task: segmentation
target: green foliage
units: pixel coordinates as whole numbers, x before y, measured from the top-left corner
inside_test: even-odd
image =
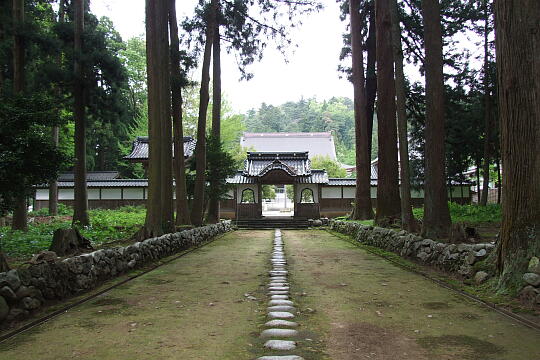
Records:
[[[136,207],[130,206],[121,208],[114,210],[108,210],[98,209],[89,211],[90,221],[92,226],[80,229],[82,235],[90,239],[94,247],[99,247],[105,243],[130,238],[144,223],[146,211],[144,207]],[[0,227],[0,248],[7,256],[17,258],[27,258],[43,250],[47,250],[50,245],[54,231],[60,228],[69,228],[71,225],[71,218],[63,216],[52,218],[46,218],[52,220],[47,223],[41,223],[37,221],[30,223],[29,229],[27,233],[20,231],[13,231],[7,227]],[[69,212],[69,208],[64,207],[63,212]]]
[[[73,215],[73,208],[61,203],[57,203],[57,208],[58,216],[69,216]],[[40,210],[32,211],[31,210],[28,214],[29,217],[38,217],[49,216],[49,209],[47,208],[41,208]]]
[[[488,204],[487,206],[467,205],[462,205],[455,203],[449,202],[449,206],[452,222],[457,222],[473,224],[478,223],[496,223],[501,221],[502,217],[502,209],[500,204]],[[423,208],[414,208],[413,213],[416,218],[422,219],[424,212]]]
[[[292,185],[285,185],[285,189],[286,195],[288,199],[293,200],[294,198],[294,186]]]
[[[263,199],[274,199],[276,198],[276,194],[275,187],[274,185],[263,185],[262,188],[262,195]]]
[[[32,190],[32,185],[43,183],[56,178],[61,164],[64,160],[63,156],[52,144],[49,127],[55,123],[57,110],[53,99],[43,94],[39,93],[28,96],[0,96],[0,149],[0,216],[14,207],[14,199],[29,195]]]
[[[326,170],[330,178],[343,178],[347,176],[347,173],[345,169],[341,167],[340,163],[331,159],[329,156],[323,156],[319,155],[311,158],[311,165],[312,169],[322,169]]]
[[[335,138],[337,155],[339,161],[345,164],[355,165],[355,139],[353,103],[351,99],[343,97],[336,97],[320,102],[314,98],[308,99],[301,99],[295,102],[290,101],[278,106],[263,104],[257,109],[250,109],[245,117],[246,131],[252,132],[332,132]],[[374,122],[372,159],[377,158],[377,122],[375,117]]]

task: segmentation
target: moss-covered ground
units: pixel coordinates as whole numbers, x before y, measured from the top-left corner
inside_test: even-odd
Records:
[[[326,231],[314,230],[291,231],[282,231],[288,263],[292,298],[300,312],[294,320],[300,323],[297,354],[309,360],[374,359],[479,359],[502,360],[540,359],[539,333],[439,286],[419,275],[412,273]],[[273,231],[237,231],[225,235],[214,242],[121,286],[50,321],[0,345],[0,359],[181,359],[254,359],[263,354],[263,340],[258,337],[265,320],[267,272],[273,237]],[[253,296],[258,300],[251,300],[246,296]]]
[[[403,269],[325,231],[314,230],[310,231],[283,231],[290,267],[290,280],[295,298],[299,301],[306,318],[302,325],[318,335],[328,359],[517,359],[540,359],[540,333],[524,326],[442,287],[421,276]]]
[[[208,245],[121,286],[42,325],[22,334],[0,345],[0,359],[20,360],[33,359],[139,359],[250,359],[258,356],[262,349],[255,344],[258,340],[259,326],[263,324],[266,299],[264,290],[273,233],[269,231],[238,231],[226,235]],[[247,294],[254,296],[259,300],[248,300]]]

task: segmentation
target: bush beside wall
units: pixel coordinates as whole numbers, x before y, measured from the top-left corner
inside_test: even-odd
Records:
[[[60,300],[96,287],[104,281],[115,277],[122,273],[142,266],[148,263],[174,254],[184,249],[202,244],[217,235],[231,231],[231,221],[225,221],[220,223],[152,238],[124,247],[98,250],[93,252],[60,260],[27,265],[16,270],[0,273],[0,324],[25,317],[51,300]]]

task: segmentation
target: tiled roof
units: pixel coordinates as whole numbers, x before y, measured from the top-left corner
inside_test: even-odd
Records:
[[[148,160],[149,146],[149,141],[148,137],[139,136],[133,143],[132,150],[130,154],[124,157],[124,159],[136,161]],[[184,157],[188,158],[192,156],[194,152],[196,144],[196,140],[191,137],[184,137]]]
[[[330,178],[328,182],[328,186],[356,186],[356,179],[354,178]],[[371,186],[377,186],[377,179],[371,179]]]
[[[118,171],[88,171],[87,174],[87,181],[105,180],[109,180],[116,179],[120,176]],[[74,181],[74,175],[73,171],[68,173],[60,173],[58,180],[59,182],[66,181]]]
[[[325,170],[317,170],[313,169],[315,170],[311,170],[311,174],[310,176],[302,177],[298,177],[297,180],[298,183],[309,184],[327,184],[329,179],[327,173]]]
[[[225,181],[229,184],[251,184],[256,183],[256,179],[257,178],[253,177],[244,176],[242,171],[238,171],[232,178],[229,178]]]
[[[285,171],[292,177],[310,175],[311,172],[310,163],[307,152],[282,152],[278,153],[272,152],[248,152],[248,156],[245,162],[244,175],[249,176],[263,176],[272,170],[279,169]]]
[[[148,187],[148,179],[111,179],[113,180],[93,181],[87,181],[87,188],[114,188],[137,187]],[[58,181],[58,188],[74,188],[74,182],[72,181]],[[47,188],[50,186],[47,184],[36,185],[36,188]]]
[[[244,133],[240,141],[241,146],[245,148],[252,148],[259,152],[308,152],[310,157],[318,155],[330,157],[333,160],[337,160],[334,141],[331,132],[318,132],[316,133]]]

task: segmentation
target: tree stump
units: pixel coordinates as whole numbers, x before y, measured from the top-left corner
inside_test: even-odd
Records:
[[[6,258],[2,251],[0,251],[0,272],[6,272],[10,270],[10,268]]]
[[[58,256],[62,256],[79,254],[85,251],[93,250],[90,241],[82,236],[79,231],[75,228],[71,228],[67,229],[56,229],[53,236],[53,240],[49,249],[49,251],[54,251]]]

